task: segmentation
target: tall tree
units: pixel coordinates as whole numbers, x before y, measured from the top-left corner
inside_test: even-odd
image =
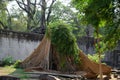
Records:
[[[30,0],[32,1],[28,0],[16,0],[16,1],[20,8],[26,12],[27,14],[28,19],[27,22],[27,26],[28,30],[31,30],[35,27],[32,27],[37,25],[32,24],[32,21],[35,22],[34,19],[35,16],[37,11],[38,11],[38,7],[40,6],[41,7],[40,10],[41,8],[40,13],[40,20],[37,20],[41,22],[40,23],[39,29],[41,27],[43,31],[44,29],[45,31],[46,25],[48,22],[46,21],[49,21],[49,17],[52,10],[52,7],[53,3],[57,0],[52,0],[52,3],[51,1],[50,6],[47,5],[47,1],[45,0]],[[48,10],[48,13],[45,12]],[[47,13],[47,17],[46,15]]]
[[[36,5],[37,7],[36,3],[37,5],[37,0],[16,0],[16,1],[20,8],[26,12],[27,14],[27,19],[28,17],[27,22],[27,28],[29,32],[34,25],[32,23],[33,19],[34,21],[34,17],[36,10]]]
[[[38,32],[45,33],[45,30],[50,21],[49,22],[50,15],[52,11],[52,7],[56,0],[51,0],[51,2],[49,6],[46,4],[50,2],[46,0],[45,0],[40,0],[40,3],[39,3],[41,7],[41,12],[40,23],[40,27],[36,28],[37,30],[38,28],[40,29],[36,32],[40,31]]]

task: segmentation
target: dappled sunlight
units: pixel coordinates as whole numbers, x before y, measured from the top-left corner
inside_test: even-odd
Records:
[[[3,75],[8,75],[14,72],[16,69],[11,66],[7,66],[3,67],[0,67],[0,76]]]
[[[14,68],[13,66],[6,66],[4,67],[0,67],[0,76],[4,76],[7,75],[17,77],[22,79],[27,78],[27,75],[25,74],[23,69]]]

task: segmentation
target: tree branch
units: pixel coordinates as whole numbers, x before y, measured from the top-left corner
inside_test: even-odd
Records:
[[[34,3],[30,2],[31,6],[32,4],[34,8],[33,11],[31,8],[32,15],[34,15],[36,11],[37,0],[35,0],[35,2]]]
[[[5,25],[4,24],[1,20],[0,23],[3,27],[5,29],[8,27]]]
[[[41,1],[43,1],[41,0],[40,1],[38,4],[39,5],[42,7]]]
[[[25,6],[28,6],[23,3],[17,0],[16,1],[20,8],[24,10],[25,12],[29,13],[29,12],[26,8]],[[23,8],[21,5],[22,3],[24,6]],[[22,0],[22,1],[23,1],[24,0]]]
[[[56,0],[52,0],[52,4],[51,2],[50,6],[48,10],[48,13],[46,21],[47,21],[47,26],[49,23],[49,18],[52,11],[52,7],[54,3]]]

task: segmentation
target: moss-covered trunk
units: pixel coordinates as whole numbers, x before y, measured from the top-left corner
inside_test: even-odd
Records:
[[[40,67],[44,69],[44,70],[48,69],[47,70],[51,69],[59,71],[66,73],[72,73],[80,71],[82,71],[86,72],[86,75],[84,75],[88,78],[96,78],[99,73],[99,64],[92,61],[78,48],[75,38],[68,28],[67,29],[66,25],[58,25],[57,29],[56,27],[51,29],[53,31],[48,31],[48,32],[43,39],[40,44],[33,52],[33,53],[22,62],[22,66],[26,68],[35,67]],[[105,74],[109,74],[111,72],[111,68],[105,65],[101,64],[102,68],[102,73]]]

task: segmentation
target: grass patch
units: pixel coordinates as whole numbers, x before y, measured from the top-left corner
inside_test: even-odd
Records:
[[[14,72],[16,69],[10,66],[6,66],[4,67],[0,67],[0,76],[3,75],[9,75],[9,74]]]
[[[23,69],[17,68],[12,67],[14,66],[7,66],[3,67],[0,67],[0,76],[3,75],[11,75],[22,79],[27,78],[29,77],[25,74],[25,73]]]

